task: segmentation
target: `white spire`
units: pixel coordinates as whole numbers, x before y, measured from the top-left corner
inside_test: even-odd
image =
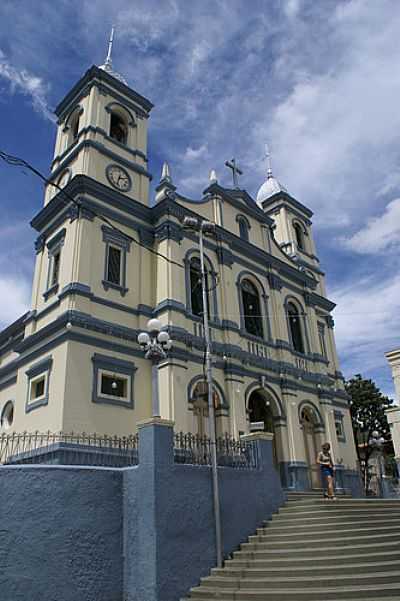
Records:
[[[109,42],[107,56],[104,65],[104,70],[108,71],[112,71],[112,57],[111,59],[113,42],[115,28],[112,26]]]
[[[172,180],[170,173],[170,168],[168,162],[164,161],[162,169],[161,181],[165,180],[171,182]]]
[[[108,73],[115,78],[120,81],[127,86],[127,82],[124,77],[113,70],[112,61],[112,52],[114,36],[115,29],[114,25],[111,30],[110,39],[109,39],[107,56],[104,64],[98,67]]]
[[[265,147],[266,156],[267,164],[267,179],[271,178],[272,176],[271,157],[271,156],[268,144],[266,142]]]
[[[209,178],[210,184],[217,183],[218,183],[217,175],[215,170],[213,169],[212,169],[209,174]]]

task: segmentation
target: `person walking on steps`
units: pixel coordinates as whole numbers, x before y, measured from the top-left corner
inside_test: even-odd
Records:
[[[324,498],[334,500],[336,500],[336,497],[334,493],[334,466],[332,458],[330,451],[330,444],[325,442],[322,446],[322,450],[318,454],[316,462],[320,465],[322,481],[326,480],[327,484],[327,492],[324,493]]]

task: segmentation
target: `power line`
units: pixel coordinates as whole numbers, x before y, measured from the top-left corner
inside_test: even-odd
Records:
[[[8,164],[12,166],[25,168],[29,170],[47,184],[56,188],[63,193],[65,197],[80,209],[82,207],[81,203],[68,193],[56,183],[45,177],[42,173],[29,163],[23,159],[8,154],[0,150],[0,158]],[[88,207],[83,207],[88,211],[101,220],[117,232],[132,242],[170,263],[184,269],[183,265],[169,258],[163,254],[158,252],[137,240],[116,226],[112,221]]]

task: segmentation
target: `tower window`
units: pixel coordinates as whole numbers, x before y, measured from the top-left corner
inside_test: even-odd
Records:
[[[240,238],[246,241],[249,241],[249,235],[250,225],[246,217],[242,216],[243,215],[238,215],[236,218],[239,228],[239,232]]]
[[[76,140],[78,136],[80,127],[80,109],[77,109],[71,118],[70,124],[71,138],[71,142]]]
[[[59,250],[53,254],[52,259],[51,278],[50,282],[51,286],[53,286],[57,284],[59,280],[60,262],[61,255],[61,251]]]
[[[114,139],[118,142],[122,144],[127,144],[127,134],[128,132],[126,124],[123,118],[118,114],[112,111],[110,122],[110,137]]]
[[[254,336],[263,337],[263,326],[262,321],[260,297],[256,287],[254,285],[250,280],[246,279],[241,282],[242,305],[244,316],[244,325],[246,332]]]
[[[300,319],[302,318],[297,308],[293,303],[289,303],[287,307],[288,319],[291,340],[294,350],[304,354],[304,346],[303,337]]]
[[[130,251],[130,242],[128,238],[124,236],[122,232],[118,232],[107,226],[103,225],[101,229],[103,234],[103,240],[106,244],[105,250],[104,273],[102,283],[105,290],[112,288],[118,290],[123,297],[129,291],[126,286],[127,270],[127,255]]]
[[[114,284],[120,285],[121,275],[121,249],[117,248],[113,246],[108,246],[107,269],[107,281]]]
[[[193,314],[199,316],[203,316],[203,300],[202,293],[201,272],[200,261],[197,257],[193,257],[190,262],[190,283],[191,305],[191,309]],[[207,301],[207,311],[209,316],[209,300],[208,296],[209,284],[209,278],[206,270],[206,279]]]
[[[325,340],[325,327],[323,323],[318,322],[318,333],[321,351],[321,353],[326,359],[327,355]]]
[[[294,226],[293,224],[295,234],[297,247],[301,250],[305,250],[304,247],[304,239],[303,232],[301,227],[299,223],[294,223]]]

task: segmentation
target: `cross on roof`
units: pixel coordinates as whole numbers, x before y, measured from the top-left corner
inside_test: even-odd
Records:
[[[236,163],[236,161],[234,158],[230,161],[226,161],[225,163],[225,167],[226,166],[232,170],[233,180],[233,184],[235,188],[239,188],[238,181],[238,175],[242,175],[243,173]]]

